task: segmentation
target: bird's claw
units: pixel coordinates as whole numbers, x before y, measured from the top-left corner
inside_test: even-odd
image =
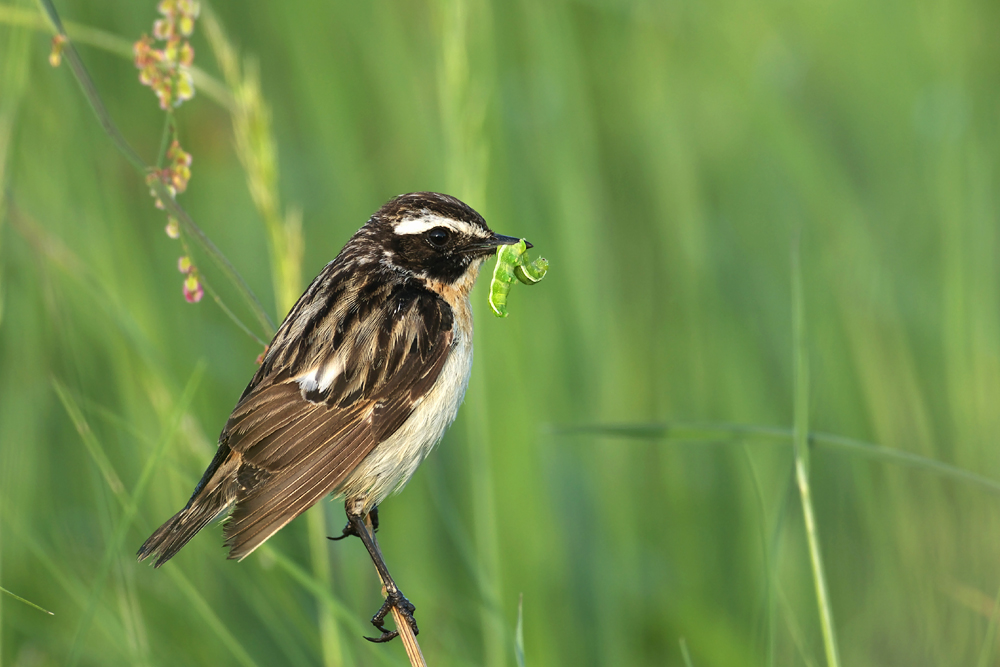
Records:
[[[343,529],[341,535],[336,537],[328,536],[328,540],[334,541],[338,541],[350,536],[360,536],[355,529],[352,523],[348,522]]]
[[[343,529],[341,535],[337,537],[328,537],[329,540],[334,541],[338,541],[350,536],[354,536],[361,537],[352,522],[349,520]],[[369,513],[371,520],[373,532],[377,532],[379,527],[378,510],[376,505]]]
[[[380,637],[376,638],[365,636],[363,637],[370,642],[375,643],[384,643],[389,641],[393,639],[399,635],[398,631],[384,631]]]
[[[416,607],[397,590],[388,594],[383,604],[379,610],[373,617],[371,622],[382,634],[378,638],[364,637],[368,641],[375,643],[382,643],[390,641],[400,634],[395,630],[387,630],[384,626],[384,620],[394,606],[399,611],[415,635],[420,634],[413,614]]]

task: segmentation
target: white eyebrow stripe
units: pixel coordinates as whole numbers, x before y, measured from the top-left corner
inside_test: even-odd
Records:
[[[393,229],[394,233],[398,235],[409,235],[420,234],[437,227],[445,227],[457,233],[461,233],[473,236],[483,236],[485,232],[475,225],[463,221],[426,214],[416,218],[409,218],[397,223]]]

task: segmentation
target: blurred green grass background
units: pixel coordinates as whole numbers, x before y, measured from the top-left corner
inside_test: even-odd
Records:
[[[741,435],[736,424],[792,428],[795,390],[791,248],[800,238],[809,430],[847,436],[1000,480],[1000,233],[998,229],[999,5],[975,0],[809,3],[440,0],[423,3],[241,2],[212,7],[233,45],[256,62],[277,151],[272,183],[281,200],[271,212],[255,205],[234,140],[231,111],[201,93],[177,112],[182,142],[194,156],[192,184],[179,200],[233,262],[276,320],[285,313],[289,283],[301,289],[382,202],[401,192],[439,189],[479,209],[496,231],[528,237],[554,267],[541,287],[513,289],[509,320],[491,317],[483,280],[475,293],[477,360],[459,420],[402,494],[383,503],[380,540],[393,573],[417,608],[422,649],[431,665],[514,665],[518,596],[523,593],[524,651],[527,665],[682,665],[682,638],[694,665],[826,665],[790,439]],[[325,543],[343,524],[342,506],[328,502],[292,523],[243,564],[225,560],[219,526],[208,528],[159,572],[133,562],[137,545],[186,501],[261,350],[211,303],[185,304],[172,241],[141,180],[105,137],[68,69],[48,66],[49,39],[31,2],[0,4],[0,522],[0,585],[56,613],[53,617],[0,594],[0,665],[406,665],[401,646],[372,646],[360,638],[381,601],[374,569],[358,542]],[[929,465],[816,444],[811,453],[812,491],[839,651],[844,665],[1000,665],[996,632],[1000,511],[995,487],[943,477]],[[164,118],[127,57],[80,43],[80,51],[115,121],[142,156],[154,161]],[[132,41],[151,29],[155,3],[58,1],[63,19]],[[657,425],[717,423],[729,429],[628,429],[624,438],[557,428],[601,424]],[[220,81],[225,77],[200,21],[195,34],[196,64]],[[301,211],[302,266],[294,260],[296,211]],[[201,263],[230,304],[240,305],[202,257]],[[292,229],[284,247],[273,230]]]

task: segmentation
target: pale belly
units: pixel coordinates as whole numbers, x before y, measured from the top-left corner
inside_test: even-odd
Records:
[[[335,493],[350,500],[363,500],[366,513],[392,493],[401,490],[456,417],[467,387],[473,358],[471,327],[469,331],[457,331],[452,351],[435,384],[398,431],[381,443],[364,459],[338,488]]]

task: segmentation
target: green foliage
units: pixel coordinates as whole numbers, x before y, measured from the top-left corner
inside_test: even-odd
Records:
[[[558,267],[539,289],[520,290],[514,319],[489,316],[487,274],[472,295],[477,317],[475,369],[460,418],[401,495],[382,505],[380,543],[403,591],[416,604],[423,651],[431,665],[824,665],[827,656],[800,490],[805,477],[841,664],[993,664],[997,651],[1000,528],[1000,266],[997,6],[982,0],[887,5],[856,0],[829,4],[572,1],[313,2],[205,4],[194,33],[196,95],[174,114],[184,150],[193,154],[190,183],[178,201],[230,261],[273,319],[381,203],[402,191],[441,190],[467,201],[500,233],[527,238]],[[8,0],[0,6],[0,587],[55,613],[51,616],[0,594],[1,665],[406,665],[401,646],[372,646],[360,638],[381,599],[369,558],[357,542],[324,543],[344,522],[338,503],[311,510],[241,564],[225,560],[218,526],[209,527],[160,571],[134,563],[134,551],[151,530],[183,505],[213,452],[215,438],[253,371],[261,347],[210,300],[187,304],[176,267],[180,250],[140,176],[106,137],[66,64],[49,66],[50,35],[34,3]],[[165,116],[130,60],[127,47],[152,25],[155,3],[65,0],[56,4],[111,116],[142,161],[157,161]],[[257,334],[268,326],[200,242],[190,255],[220,299]],[[793,286],[791,247],[798,237],[801,282]]]

